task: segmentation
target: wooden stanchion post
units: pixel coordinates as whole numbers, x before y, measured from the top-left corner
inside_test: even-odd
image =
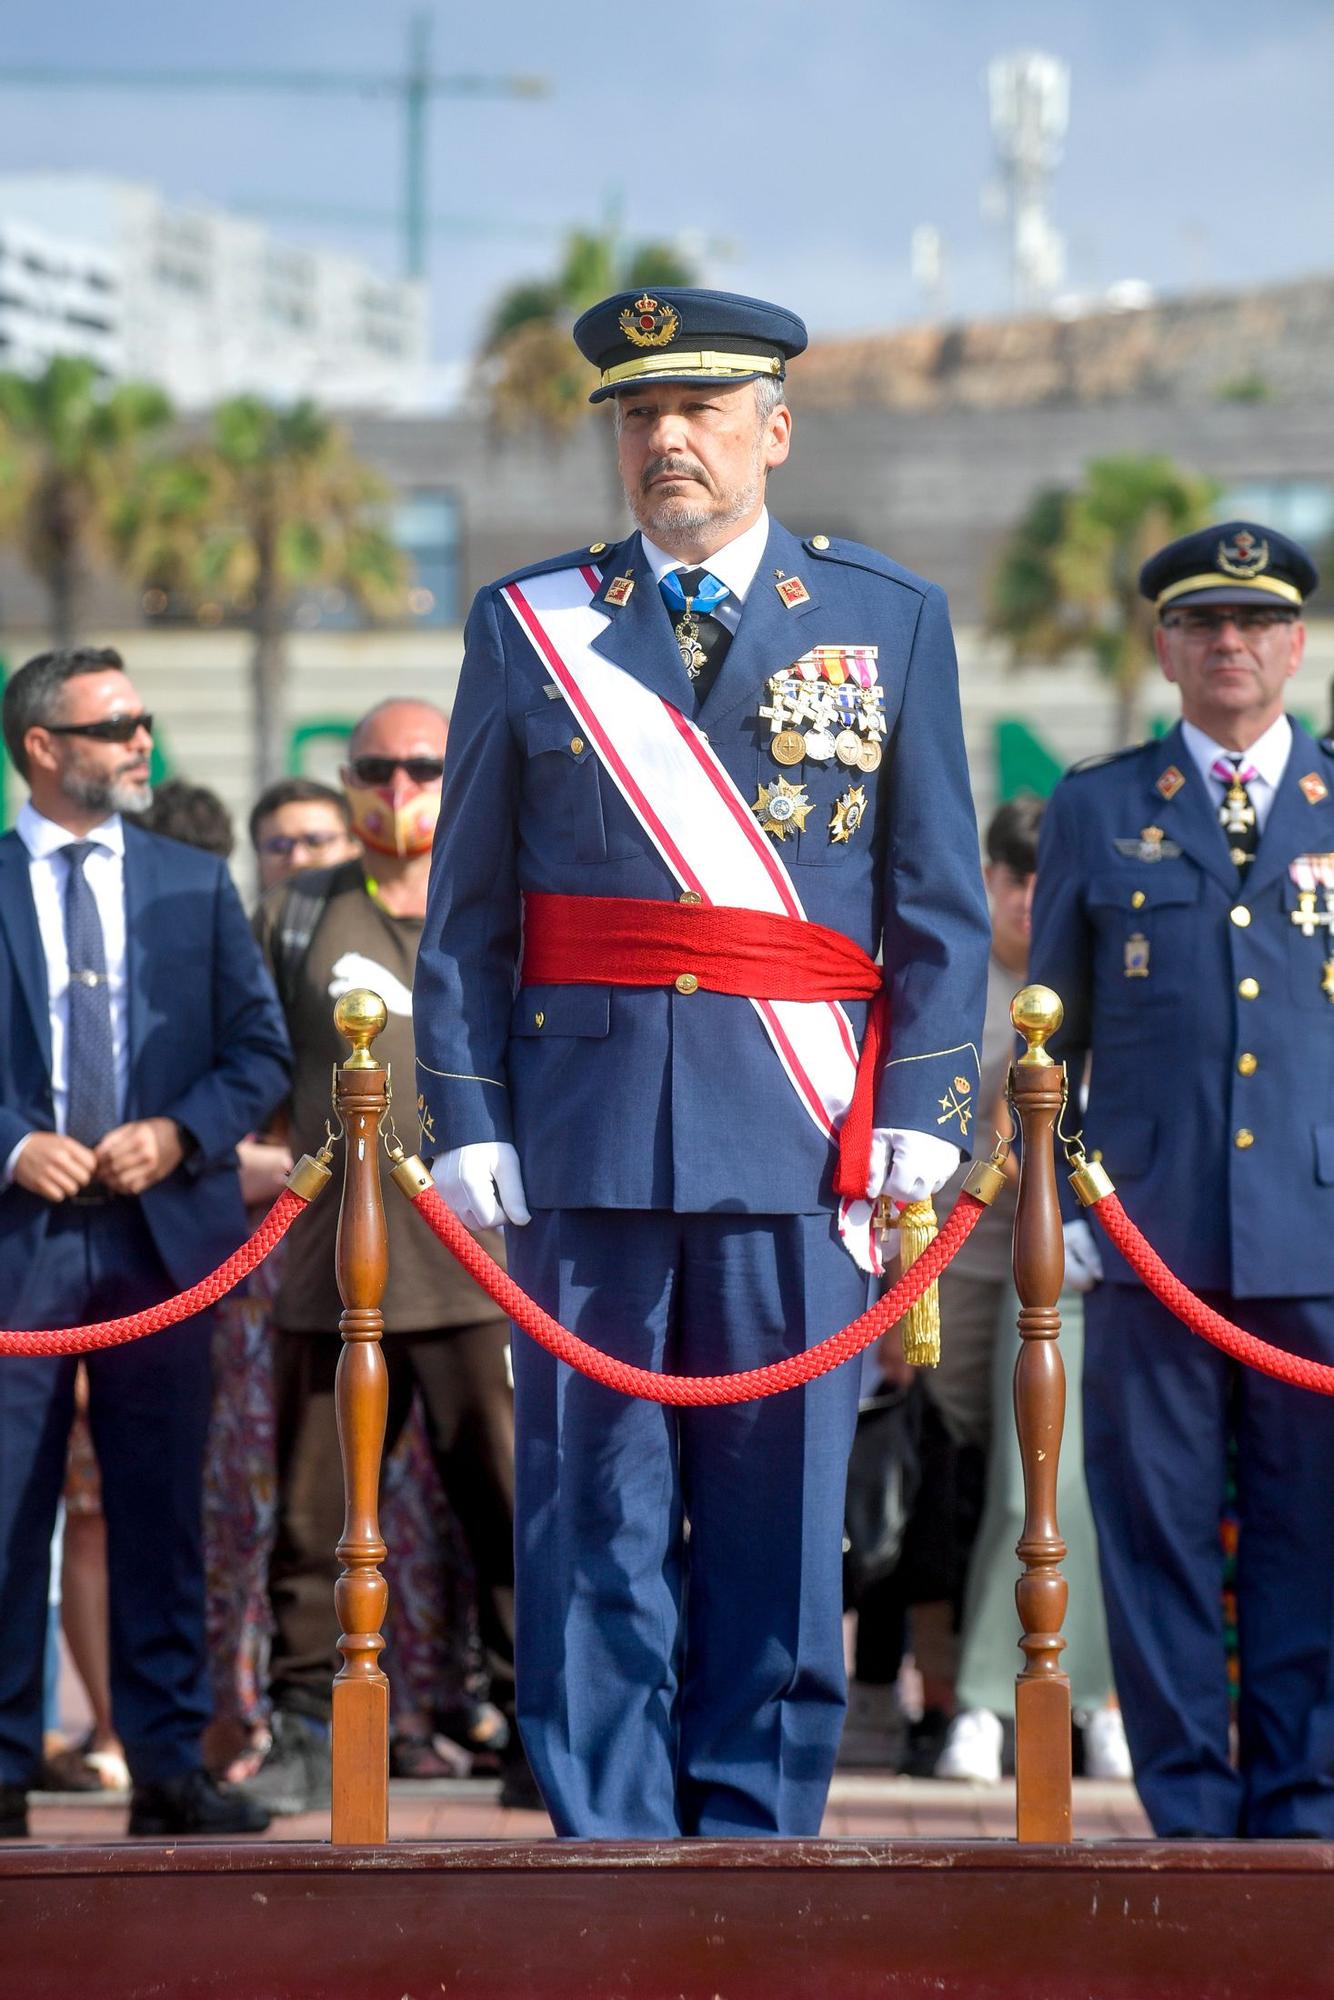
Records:
[[[1065,1407],[1065,1372],[1058,1341],[1060,1317],[1057,1305],[1064,1277],[1064,1245],[1055,1174],[1054,1137],[1064,1098],[1065,1070],[1047,1054],[1044,1044],[1060,1025],[1063,1008],[1052,989],[1030,985],[1015,997],[1010,1016],[1029,1046],[1012,1069],[1012,1104],[1023,1136],[1013,1255],[1021,1344],[1015,1372],[1014,1402],[1025,1490],[1025,1522],[1017,1553],[1025,1567],[1015,1589],[1026,1663],[1016,1680],[1016,1748],[1017,1836],[1020,1841],[1067,1842],[1072,1838],[1071,1700],[1069,1679],[1060,1666],[1068,1588],[1059,1566],[1068,1551],[1058,1529],[1056,1492]]]
[[[331,1836],[334,1844],[381,1844],[388,1836],[389,1685],[379,1662],[388,1590],[379,1566],[387,1551],[379,1528],[378,1499],[387,1405],[387,1372],[380,1344],[384,1325],[380,1305],[387,1274],[387,1240],[380,1181],[380,1125],[387,1108],[387,1074],[368,1050],[386,1023],[386,1008],[378,995],[361,988],[339,999],[333,1020],[353,1051],[334,1074],[334,1101],[344,1132],[344,1187],[337,1242],[337,1277],[344,1308],[339,1324],[343,1344],[336,1375],[335,1396],[345,1491],[345,1526],[336,1553],[343,1568],[334,1589],[343,1664],[333,1683]]]

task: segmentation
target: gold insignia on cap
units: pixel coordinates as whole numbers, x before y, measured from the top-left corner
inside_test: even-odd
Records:
[[[628,574],[613,579],[604,594],[603,602],[617,608],[621,607],[629,600],[634,588],[634,579],[632,575]]]
[[[1165,800],[1171,800],[1186,782],[1184,775],[1175,765],[1169,765],[1156,780],[1155,788]]]
[[[762,830],[782,842],[790,831],[803,832],[806,819],[812,809],[812,802],[807,796],[805,786],[780,778],[772,785],[760,785],[752,810],[758,815]]]
[[[680,317],[673,307],[662,304],[645,292],[618,316],[620,328],[632,345],[641,348],[661,348],[670,344],[680,330]]]
[[[1269,563],[1269,546],[1267,540],[1258,540],[1248,529],[1241,529],[1229,542],[1220,540],[1216,552],[1216,559],[1219,569],[1227,575],[1241,579],[1248,579],[1262,572]]]
[[[810,601],[810,594],[799,577],[791,576],[777,581],[775,587],[782,603],[790,610]]]
[[[1311,772],[1304,775],[1299,781],[1299,787],[1307,801],[1313,805],[1320,803],[1328,796],[1328,787],[1318,773]]]

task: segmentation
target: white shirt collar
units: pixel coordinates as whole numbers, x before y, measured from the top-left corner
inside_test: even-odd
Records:
[[[120,814],[112,814],[85,835],[76,835],[41,815],[28,798],[21,806],[15,822],[15,830],[33,859],[46,859],[77,839],[85,838],[96,842],[123,858],[124,852],[124,829]]]
[[[767,508],[762,508],[758,519],[740,535],[711,554],[700,564],[725,584],[738,604],[743,604],[763,558],[770,526]],[[664,552],[641,531],[641,543],[657,584],[671,571],[694,566]]]
[[[1292,728],[1287,715],[1281,715],[1244,753],[1244,761],[1253,765],[1264,782],[1276,790],[1281,780],[1291,752]],[[1184,742],[1202,776],[1210,779],[1213,764],[1219,756],[1229,757],[1235,754],[1211,739],[1198,726],[1183,718],[1181,727]]]

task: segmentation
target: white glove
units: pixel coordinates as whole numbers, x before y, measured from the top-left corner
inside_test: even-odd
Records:
[[[956,1171],[962,1157],[957,1145],[933,1135],[891,1128],[875,1128],[871,1140],[868,1198],[872,1200],[883,1194],[901,1203],[917,1202],[935,1194]]]
[[[1089,1291],[1104,1278],[1104,1270],[1097,1241],[1088,1221],[1081,1217],[1064,1223],[1063,1230],[1065,1253],[1065,1283],[1069,1288],[1082,1293]]]
[[[433,1161],[432,1179],[447,1204],[466,1226],[475,1229],[499,1226],[506,1221],[519,1226],[530,1222],[518,1155],[512,1144],[495,1142],[479,1142],[451,1150]]]

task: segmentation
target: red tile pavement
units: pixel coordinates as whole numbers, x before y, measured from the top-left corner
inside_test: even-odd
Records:
[[[1014,1781],[988,1786],[857,1773],[836,1775],[822,1831],[827,1837],[854,1839],[945,1839],[1014,1838]],[[390,1788],[390,1839],[419,1841],[526,1840],[551,1837],[545,1814],[504,1810],[498,1804],[495,1783],[395,1781]],[[60,1846],[104,1844],[125,1838],[126,1804],[123,1800],[43,1794],[30,1801],[30,1832],[35,1841]],[[1074,1833],[1082,1841],[1149,1837],[1149,1828],[1129,1782],[1077,1779],[1074,1784]],[[329,1838],[328,1813],[310,1813],[277,1819],[264,1839],[317,1841]]]

